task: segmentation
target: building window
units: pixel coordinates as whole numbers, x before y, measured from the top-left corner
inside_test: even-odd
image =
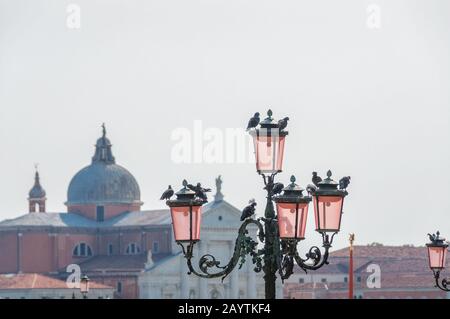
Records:
[[[119,282],[117,282],[117,291],[118,293],[122,293],[122,284],[119,280]]]
[[[304,278],[299,278],[299,283],[302,284],[304,283]]]
[[[113,244],[108,244],[108,255],[113,255]]]
[[[93,255],[91,247],[85,243],[80,243],[76,245],[73,251],[73,256],[80,257],[89,257]]]
[[[357,282],[361,282],[362,279],[361,276],[358,276],[357,278]]]
[[[155,254],[159,253],[159,243],[158,241],[154,241],[152,244],[152,254]]]
[[[344,277],[344,283],[347,283],[348,281],[348,277]]]
[[[103,222],[104,220],[104,206],[97,206],[96,209],[96,220],[99,222]]]
[[[126,253],[128,255],[133,255],[138,254],[140,253],[140,249],[136,243],[131,243],[127,246],[125,254]]]
[[[326,278],[322,278],[321,281],[322,283],[326,283],[327,281],[327,279]]]

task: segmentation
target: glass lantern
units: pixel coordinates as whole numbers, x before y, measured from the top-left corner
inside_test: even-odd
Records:
[[[249,132],[253,138],[256,163],[256,167],[259,174],[275,174],[282,171],[285,143],[285,139],[288,132],[280,130],[277,122],[272,117],[272,111],[268,110],[268,117],[260,123],[260,127]]]
[[[427,247],[428,253],[429,267],[433,270],[440,270],[445,268],[446,263],[446,259],[448,244],[444,243],[445,239],[439,236],[441,234],[437,231],[436,235],[430,235],[431,242],[426,245]]]
[[[86,295],[89,291],[89,282],[90,280],[87,275],[84,275],[80,280],[80,291],[83,296],[87,296]]]
[[[173,229],[176,242],[196,242],[200,240],[200,234],[202,211],[202,206],[206,201],[196,198],[195,192],[187,188],[187,181],[183,180],[183,188],[175,194],[177,198],[174,200],[169,200],[165,203],[170,207]]]
[[[347,194],[347,191],[338,189],[338,183],[331,179],[332,174],[330,170],[327,173],[327,178],[319,183],[317,189],[312,191],[312,195],[315,214],[315,219],[316,231],[321,233],[328,232],[339,232],[341,223],[341,219],[343,207],[344,198]]]
[[[303,189],[296,184],[295,183],[295,177],[291,175],[291,184],[283,189],[283,194],[273,198],[276,203],[279,232],[280,238],[286,240],[301,240],[305,238],[305,234],[309,202],[311,201],[311,197],[302,195]]]

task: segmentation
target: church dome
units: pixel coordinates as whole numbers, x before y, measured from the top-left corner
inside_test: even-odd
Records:
[[[140,191],[139,186],[135,178],[128,170],[121,166],[116,164],[111,149],[112,144],[106,137],[106,131],[103,126],[103,136],[97,140],[95,153],[92,159],[92,164],[80,170],[72,179],[69,185],[68,192],[67,205],[73,205],[94,204],[98,205],[111,204],[141,204],[140,199]]]

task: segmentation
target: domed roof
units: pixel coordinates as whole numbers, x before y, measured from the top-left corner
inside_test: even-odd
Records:
[[[106,132],[103,126],[103,136],[97,140],[95,153],[92,159],[92,163],[78,172],[72,179],[69,185],[68,192],[68,197],[66,205],[93,204],[141,204],[140,199],[140,191],[138,183],[132,174],[125,168],[115,163],[115,159],[112,154],[110,141],[106,137]]]
[[[29,192],[29,199],[40,199],[45,198],[46,194],[45,190],[43,188],[40,184],[40,179],[39,174],[36,170],[35,177],[35,182],[32,188]]]

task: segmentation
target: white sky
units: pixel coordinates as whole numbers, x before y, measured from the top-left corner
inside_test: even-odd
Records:
[[[303,186],[310,183],[311,171],[316,170],[323,176],[330,167],[336,178],[351,174],[350,195],[346,201],[342,232],[336,239],[336,247],[347,245],[348,232],[355,232],[357,245],[378,241],[387,244],[424,244],[427,233],[439,229],[450,238],[449,92],[450,78],[450,3],[445,0],[334,1],[182,0],[148,1],[88,0],[84,1],[0,0],[0,218],[11,218],[27,212],[27,194],[33,183],[34,163],[39,163],[43,186],[46,190],[48,211],[65,211],[66,192],[71,177],[90,161],[102,122],[106,122],[117,163],[129,169],[139,181],[145,209],[161,208],[165,205],[157,199],[169,183],[179,188],[183,177],[213,187],[216,175],[223,174],[225,199],[241,209],[254,196],[262,213],[264,203],[263,185],[252,164],[174,164],[171,159],[171,133],[178,127],[193,128],[194,120],[202,120],[204,128],[243,128],[254,111],[265,113],[269,104],[277,117],[290,116],[284,173],[278,179],[286,183],[293,172]],[[74,2],[81,7],[81,29],[67,29],[66,6]],[[367,28],[367,6],[372,3],[379,5],[381,12],[381,29]],[[319,244],[319,236],[314,233],[311,213],[307,231],[308,243]]]

